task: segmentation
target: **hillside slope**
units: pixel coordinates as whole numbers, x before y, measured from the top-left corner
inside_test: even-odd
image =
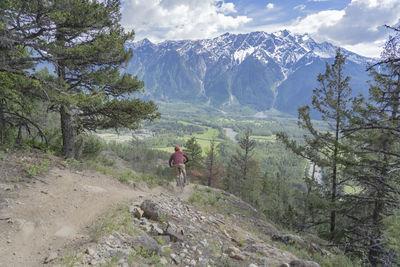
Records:
[[[279,232],[275,227],[263,219],[255,209],[234,196],[222,191],[196,185],[187,186],[183,194],[176,193],[172,186],[149,188],[145,185],[135,186],[123,184],[108,176],[92,171],[78,171],[59,165],[31,183],[13,183],[2,180],[0,186],[0,266],[88,266],[149,266],[153,265],[208,266],[319,266],[315,263],[303,261],[282,248],[298,247],[317,254],[326,255],[315,242]]]

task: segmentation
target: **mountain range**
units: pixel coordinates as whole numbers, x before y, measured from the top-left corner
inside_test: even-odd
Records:
[[[311,103],[312,90],[318,86],[317,77],[319,73],[324,73],[326,62],[331,64],[334,60],[338,47],[328,42],[318,43],[307,34],[302,35],[292,34],[286,30],[273,33],[255,32],[244,34],[233,34],[227,33],[215,38],[198,40],[165,41],[158,44],[153,43],[147,39],[127,44],[128,48],[132,48],[134,55],[127,67],[127,71],[136,75],[145,83],[146,97],[153,100],[172,101],[178,100],[193,103],[202,103],[218,107],[237,104],[248,106],[258,111],[263,111],[273,109],[284,112],[295,114],[298,106]],[[365,67],[375,59],[363,57],[342,48],[342,52],[346,57],[345,74],[351,77],[350,84],[353,90],[353,94],[366,93],[368,89],[367,83],[368,75]]]

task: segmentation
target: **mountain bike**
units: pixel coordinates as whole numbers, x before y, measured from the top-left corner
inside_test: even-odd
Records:
[[[179,177],[177,183],[178,188],[180,188],[180,190],[182,193],[185,185],[185,178],[183,172],[181,168],[178,168],[179,172]]]
[[[179,167],[178,167],[179,173],[179,177],[177,182],[177,186],[179,187],[181,192],[183,192],[184,186],[185,188],[186,178],[183,172],[183,170]],[[185,161],[184,164],[186,163]]]

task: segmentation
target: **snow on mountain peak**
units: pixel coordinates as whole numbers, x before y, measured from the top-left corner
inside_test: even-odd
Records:
[[[282,30],[270,34],[262,31],[243,34],[237,34],[227,33],[211,39],[174,41],[165,41],[157,45],[153,44],[147,38],[134,44],[135,48],[147,45],[157,46],[161,49],[172,49],[176,51],[183,57],[188,58],[190,54],[194,54],[201,55],[212,62],[216,62],[222,57],[232,58],[231,65],[240,65],[247,57],[252,55],[264,64],[271,59],[275,61],[285,69],[289,69],[297,62],[306,55],[323,58],[331,58],[335,57],[337,47],[327,42],[321,43],[315,42],[309,34],[293,34],[286,30]],[[359,63],[368,61],[368,59],[343,49],[348,59]]]
[[[247,56],[252,54],[254,52],[255,48],[251,46],[246,49],[240,50],[235,51],[233,56],[235,61],[239,62],[237,63],[240,64],[242,63]]]

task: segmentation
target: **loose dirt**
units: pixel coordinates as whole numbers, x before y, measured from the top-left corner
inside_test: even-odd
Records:
[[[141,199],[162,193],[167,194],[175,194],[160,186],[149,190],[146,186],[133,187],[121,183],[110,177],[89,171],[79,172],[55,167],[34,183],[24,185],[17,188],[3,184],[4,189],[0,188],[0,266],[42,266],[49,255],[59,255],[56,257],[64,257],[67,249],[90,241],[89,228],[101,215],[123,203],[135,201],[141,201]],[[192,186],[187,186],[180,198],[187,199],[193,191]]]

